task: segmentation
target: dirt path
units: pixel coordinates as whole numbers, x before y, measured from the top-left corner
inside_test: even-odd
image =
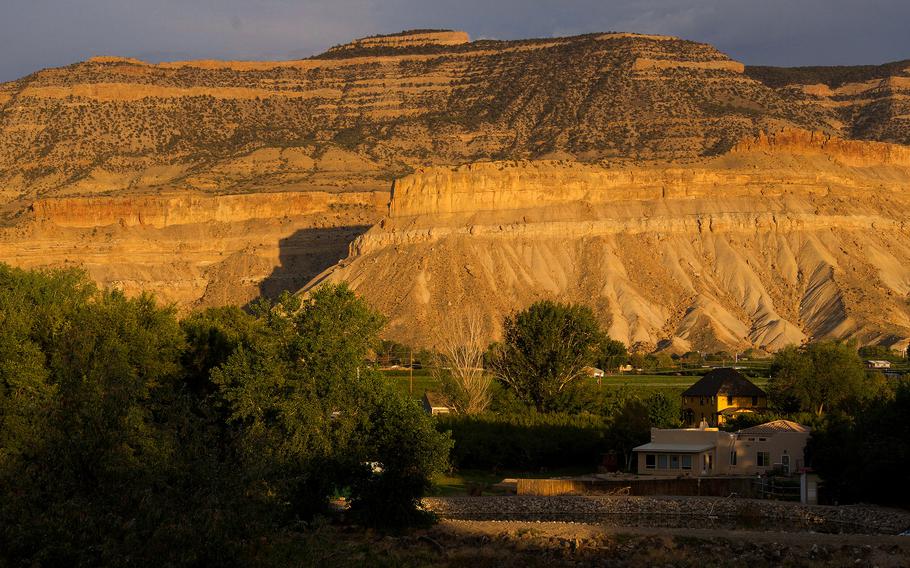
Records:
[[[883,535],[838,535],[801,532],[791,532],[623,527],[608,527],[589,523],[445,520],[418,538],[417,543],[430,543],[436,554],[433,566],[469,566],[473,568],[496,566],[531,568],[541,566],[651,566],[684,567],[737,566],[752,568],[787,566],[876,566],[882,568],[910,567],[910,537]]]

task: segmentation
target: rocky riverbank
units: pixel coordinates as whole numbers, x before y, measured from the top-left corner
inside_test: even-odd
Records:
[[[602,523],[610,526],[743,529],[791,532],[796,531],[896,535],[910,528],[910,512],[873,506],[812,506],[793,503],[760,500],[701,497],[563,496],[543,497],[529,496],[484,496],[468,497],[426,498],[423,505],[444,519],[465,520],[567,521]]]

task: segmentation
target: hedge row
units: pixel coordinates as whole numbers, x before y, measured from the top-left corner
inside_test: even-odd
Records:
[[[449,415],[440,417],[437,424],[440,431],[450,431],[455,444],[451,454],[452,465],[463,468],[478,468],[527,469],[580,466],[591,467],[596,465],[607,445],[608,424],[602,417],[586,414],[575,415],[560,413],[547,414],[532,412],[518,414]]]

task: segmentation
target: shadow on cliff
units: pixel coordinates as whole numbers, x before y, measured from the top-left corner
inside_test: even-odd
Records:
[[[279,264],[268,277],[261,282],[259,287],[260,295],[269,298],[275,298],[285,291],[296,292],[316,276],[347,256],[349,244],[356,238],[368,230],[371,225],[356,225],[343,227],[302,229],[279,241]]]

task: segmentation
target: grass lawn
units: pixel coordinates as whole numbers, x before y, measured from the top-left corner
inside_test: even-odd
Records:
[[[438,382],[432,375],[430,369],[414,369],[413,374],[413,391],[411,385],[410,372],[406,369],[396,369],[392,370],[382,370],[384,375],[398,391],[417,399],[421,398],[426,390],[438,390],[439,386]]]

